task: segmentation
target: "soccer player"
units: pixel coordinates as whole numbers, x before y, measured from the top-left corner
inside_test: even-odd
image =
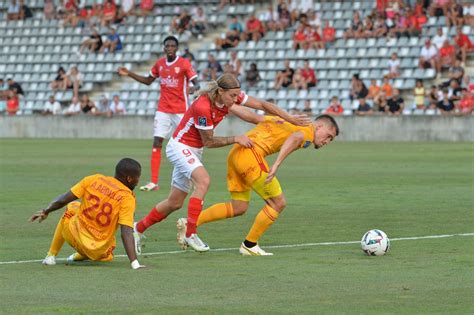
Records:
[[[51,245],[47,255],[43,261],[43,265],[56,265],[56,257],[66,240],[77,252],[67,258],[68,262],[90,259],[94,261],[111,261],[113,257],[113,251],[116,245],[115,236],[116,229],[120,224],[123,244],[133,269],[144,267],[138,262],[134,248],[133,227],[134,214],[136,201],[133,191],[139,181],[141,173],[141,166],[136,160],[125,158],[118,162],[115,169],[115,177],[111,177],[100,174],[85,177],[67,192],[53,200],[48,206],[31,217],[30,222],[37,220],[41,222],[47,218],[50,212],[57,210],[67,205],[65,212],[57,225]],[[81,202],[74,201],[81,198]]]
[[[200,87],[197,78],[197,74],[188,60],[176,55],[179,44],[175,36],[168,36],[163,41],[165,57],[158,59],[147,77],[136,74],[124,67],[118,67],[118,74],[122,76],[127,76],[141,83],[148,85],[152,84],[158,78],[160,82],[161,93],[154,119],[154,138],[151,157],[151,181],[147,184],[139,188],[143,191],[153,191],[159,189],[159,173],[161,161],[161,151],[164,138],[168,139],[171,134],[179,123],[188,107],[188,86],[190,80],[193,84],[193,87],[189,88],[191,94]]]
[[[197,235],[196,223],[202,209],[203,201],[210,185],[210,177],[202,162],[203,147],[215,148],[237,143],[241,146],[248,148],[252,147],[252,142],[246,135],[223,137],[214,137],[214,129],[230,111],[240,118],[250,122],[256,114],[246,109],[242,105],[252,108],[262,110],[280,117],[295,124],[304,125],[311,123],[308,117],[301,115],[293,116],[282,110],[275,105],[246,95],[240,88],[240,83],[231,73],[225,73],[215,81],[211,81],[208,87],[199,92],[199,96],[187,111],[166,147],[166,155],[174,167],[172,176],[171,191],[168,198],[159,203],[142,219],[135,226],[135,234],[136,247],[139,252],[141,234],[152,225],[163,220],[171,213],[181,208],[193,184],[194,188],[189,199],[187,220],[178,222],[178,226],[180,230],[179,239],[183,247],[189,246],[199,252],[208,251],[209,247]]]
[[[242,215],[247,211],[252,189],[267,203],[257,215],[253,224],[239,250],[242,255],[261,256],[272,255],[259,247],[258,241],[263,234],[276,220],[286,205],[286,200],[276,176],[278,169],[289,154],[301,148],[307,148],[313,144],[315,148],[319,149],[328,144],[338,135],[339,129],[335,119],[328,115],[320,115],[308,126],[296,126],[282,120],[278,117],[266,116],[259,116],[257,126],[245,134],[254,144],[250,148],[235,144],[229,153],[227,163],[228,167],[227,176],[228,191],[232,194],[230,202],[216,204],[202,211],[196,224],[198,226],[210,222]],[[279,152],[274,164],[270,168],[264,157]]]

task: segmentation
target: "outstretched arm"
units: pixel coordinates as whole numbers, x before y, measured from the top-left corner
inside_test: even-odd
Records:
[[[301,147],[301,145],[304,140],[304,136],[302,132],[298,131],[290,135],[285,141],[281,148],[276,160],[275,161],[272,166],[264,183],[269,183],[273,178],[276,174],[279,167],[288,155],[294,151]]]
[[[124,67],[119,67],[117,71],[120,76],[126,76],[130,77],[136,81],[141,83],[144,84],[149,85],[154,82],[156,78],[150,75],[147,77],[142,76],[135,73],[131,71]]]
[[[278,107],[278,106],[272,103],[265,101],[249,96],[245,106],[265,111],[266,112],[278,116],[287,121],[295,125],[300,126],[305,126],[311,124],[311,119],[306,115],[292,115]]]
[[[257,124],[264,121],[264,116],[257,114],[254,112],[242,106],[233,106],[228,110],[231,112],[241,119],[245,121],[250,123]]]
[[[39,219],[38,222],[41,222],[47,218],[49,213],[63,207],[69,203],[73,201],[78,199],[79,198],[70,191],[67,192],[59,196],[55,199],[45,208],[34,214],[29,220],[29,222],[32,222],[38,219]]]
[[[131,267],[134,269],[144,268],[146,266],[140,265],[140,264],[137,259],[136,253],[135,252],[135,248],[133,234],[133,229],[130,227],[126,225],[120,225],[121,227],[121,236],[124,247],[131,264]]]
[[[214,137],[213,130],[208,130],[198,129],[201,136],[202,141],[205,147],[210,148],[216,148],[226,146],[231,144],[238,143],[243,146],[248,148],[252,147],[253,143],[247,136],[243,135],[238,136],[220,137]]]

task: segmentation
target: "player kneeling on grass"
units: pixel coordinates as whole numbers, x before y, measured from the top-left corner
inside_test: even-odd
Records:
[[[67,258],[67,262],[86,260],[101,261],[111,261],[116,243],[115,236],[116,229],[120,224],[123,244],[133,269],[144,267],[138,262],[135,251],[133,233],[133,224],[136,201],[133,191],[139,181],[141,173],[141,165],[136,161],[126,157],[118,162],[115,169],[115,177],[111,177],[100,174],[91,175],[84,178],[67,192],[53,200],[48,206],[31,217],[30,222],[37,220],[41,222],[47,218],[50,212],[57,210],[67,205],[66,210],[58,224],[47,256],[43,261],[43,265],[56,265],[56,257],[65,241],[78,251]],[[82,202],[74,201],[81,198]]]
[[[275,176],[279,167],[287,156],[294,151],[301,148],[306,148],[313,144],[315,148],[319,149],[328,144],[339,134],[339,129],[335,119],[328,115],[321,115],[314,120],[312,124],[305,126],[296,126],[284,121],[278,117],[272,116],[259,116],[256,127],[249,131],[246,135],[253,143],[253,147],[249,148],[235,144],[228,155],[227,164],[227,183],[231,198],[230,202],[216,204],[202,211],[197,222],[197,226],[210,222],[242,215],[247,211],[252,189],[267,203],[257,215],[254,223],[239,250],[242,255],[257,256],[273,255],[262,250],[257,243],[261,236],[275,221],[286,206],[286,201],[278,180]],[[279,152],[273,165],[270,169],[264,157]]]

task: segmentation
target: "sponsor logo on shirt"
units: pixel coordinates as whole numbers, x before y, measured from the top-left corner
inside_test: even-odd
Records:
[[[165,78],[162,78],[160,83],[168,87],[173,88],[178,87],[179,82],[177,78],[176,80],[174,77],[169,76]]]
[[[207,121],[206,117],[198,117],[198,125],[201,126],[207,126]]]

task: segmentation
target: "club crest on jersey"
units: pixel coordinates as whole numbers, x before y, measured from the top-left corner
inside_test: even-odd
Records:
[[[175,67],[174,69],[176,74],[178,74],[180,71],[180,67]]]
[[[160,73],[163,69],[163,67],[161,65],[159,68]]]
[[[192,164],[196,161],[194,160],[196,159],[192,158],[187,161],[189,164]]]
[[[303,148],[306,148],[310,146],[311,145],[311,141],[306,141],[303,146]]]
[[[207,126],[207,121],[206,117],[198,117],[198,125],[201,126]]]

